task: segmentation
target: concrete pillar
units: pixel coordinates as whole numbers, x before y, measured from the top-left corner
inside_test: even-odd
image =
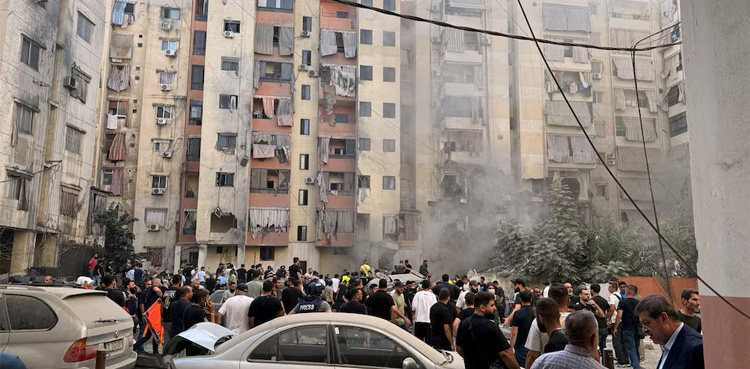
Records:
[[[173,272],[176,273],[180,270],[180,263],[183,246],[184,245],[175,245],[174,249]]]
[[[750,313],[750,269],[747,264],[750,259],[750,248],[746,242],[750,237],[750,161],[747,140],[750,135],[750,121],[747,102],[750,98],[750,74],[745,70],[750,63],[750,28],[750,2],[743,0],[692,0],[681,3],[684,40],[683,58],[685,62],[687,111],[689,125],[693,202],[697,246],[699,254],[698,273],[709,284],[745,313]],[[750,320],[735,311],[701,284],[700,289],[705,361],[711,368],[738,368],[747,366],[748,343],[750,339]]]
[[[245,250],[246,246],[244,244],[240,244],[238,245],[237,246],[237,256],[234,262],[233,263],[237,269],[238,268],[239,268],[241,264],[245,263]]]
[[[199,246],[198,261],[198,266],[201,267],[205,266],[207,255],[207,244],[202,244]]]
[[[14,234],[11,258],[10,275],[25,275],[32,265],[33,261],[36,235],[35,232],[16,230]]]
[[[37,250],[36,255],[38,255],[38,259],[34,260],[34,264],[41,267],[56,268],[57,266],[58,247],[57,246],[59,237],[51,234],[47,234],[40,246],[41,250]]]

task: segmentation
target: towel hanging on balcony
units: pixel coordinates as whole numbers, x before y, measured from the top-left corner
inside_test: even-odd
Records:
[[[279,27],[279,55],[284,56],[293,55],[294,51],[294,27]]]

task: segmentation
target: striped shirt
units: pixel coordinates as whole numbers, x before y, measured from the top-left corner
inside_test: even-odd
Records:
[[[565,348],[565,350],[542,355],[532,365],[531,369],[607,369],[594,359],[594,354],[581,347],[568,344]]]

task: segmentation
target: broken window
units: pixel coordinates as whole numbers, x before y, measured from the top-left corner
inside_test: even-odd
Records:
[[[233,71],[236,75],[239,71],[239,58],[233,57],[222,57],[221,66],[221,70],[226,71]]]
[[[28,210],[28,204],[27,189],[31,178],[16,172],[7,172],[8,176],[8,191],[7,196],[8,198],[18,200],[18,210]]]
[[[196,234],[196,228],[197,210],[187,210],[184,212],[183,231],[183,235],[191,236]]]
[[[222,109],[236,110],[237,108],[238,100],[238,96],[234,95],[220,94],[219,97],[219,108]]]
[[[65,149],[69,152],[76,154],[80,154],[81,150],[82,139],[84,134],[84,132],[76,128],[71,126],[67,126],[66,139]]]
[[[22,104],[16,103],[16,128],[19,133],[25,133],[23,134],[33,135],[33,120],[35,112],[30,108]]]
[[[217,143],[217,149],[225,151],[229,150],[230,151],[234,151],[236,144],[236,134],[232,133],[219,133]]]
[[[259,260],[262,261],[273,261],[275,258],[275,247],[265,246],[261,246],[259,252]]]
[[[237,220],[231,213],[227,214],[219,214],[218,216],[216,211],[211,214],[210,228],[210,232],[225,233],[229,231],[234,228],[237,228]]]
[[[234,173],[221,172],[217,172],[216,175],[216,186],[219,187],[234,187]]]
[[[166,140],[154,140],[153,142],[154,152],[160,155],[169,150],[171,142],[172,141]]]
[[[370,187],[370,176],[368,175],[362,175],[358,176],[358,188],[361,189],[369,189]]]
[[[240,33],[240,21],[229,20],[225,20],[224,23],[224,32],[228,31],[232,32],[236,34]]]
[[[78,191],[76,190],[65,187],[62,187],[61,196],[60,209],[60,213],[65,216],[72,217],[76,217],[78,209]]]

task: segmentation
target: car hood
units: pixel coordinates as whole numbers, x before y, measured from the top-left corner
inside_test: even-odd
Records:
[[[177,335],[212,352],[215,352],[215,344],[221,339],[229,336],[233,337],[237,335],[236,333],[218,324],[207,322],[203,322],[195,325],[189,329]]]
[[[447,354],[446,361],[440,365],[441,368],[452,369],[464,369],[465,365],[463,358],[458,352],[454,351],[448,351],[440,350],[442,354]]]

